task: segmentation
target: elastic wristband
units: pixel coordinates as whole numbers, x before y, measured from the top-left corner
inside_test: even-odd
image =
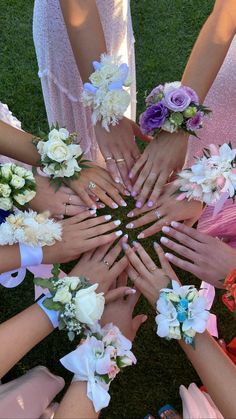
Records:
[[[21,267],[25,267],[30,266],[39,265],[42,263],[43,257],[43,253],[42,248],[41,246],[37,246],[33,247],[25,244],[23,243],[19,243],[20,254],[21,258]]]
[[[43,302],[46,298],[51,297],[51,294],[47,294],[39,300],[38,299],[37,303],[41,309],[42,309],[49,319],[53,327],[56,328],[58,327],[58,321],[59,311],[50,310],[46,308],[43,304]]]

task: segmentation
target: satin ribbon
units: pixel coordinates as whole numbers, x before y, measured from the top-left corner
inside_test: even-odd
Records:
[[[206,309],[209,310],[211,309],[215,296],[215,288],[211,284],[207,283],[203,280],[200,287],[199,294],[200,296],[205,297],[207,304]],[[207,329],[210,334],[218,338],[217,318],[215,314],[210,313],[210,315],[207,324]]]
[[[73,380],[74,381],[87,381],[87,396],[93,403],[95,411],[98,412],[102,409],[108,406],[110,401],[110,396],[108,392],[104,387],[109,388],[110,385],[102,384],[96,380],[95,373],[95,361],[92,349],[88,342],[85,342],[78,347],[78,348],[67,355],[60,359],[61,364],[70,371],[75,374]]]
[[[50,310],[46,308],[43,304],[44,300],[49,297],[51,297],[51,295],[52,294],[48,293],[38,301],[37,302],[37,303],[41,309],[42,309],[49,319],[53,327],[56,328],[58,327],[58,321],[59,311]]]

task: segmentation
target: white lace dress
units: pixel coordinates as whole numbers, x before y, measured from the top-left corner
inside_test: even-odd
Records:
[[[91,115],[90,110],[84,108],[80,101],[82,90],[82,81],[74,57],[61,10],[59,0],[35,0],[34,8],[33,27],[33,35],[39,70],[38,74],[41,80],[42,87],[49,125],[53,123],[58,122],[60,126],[66,126],[70,132],[78,132],[81,145],[87,159],[97,160],[98,149],[91,120]],[[132,100],[128,115],[135,120],[136,102],[135,67],[134,50],[134,41],[129,0],[96,0],[104,32],[106,43],[108,53],[121,55],[123,60],[129,64],[133,81],[131,94]]]

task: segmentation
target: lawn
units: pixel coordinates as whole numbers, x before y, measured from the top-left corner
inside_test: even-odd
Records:
[[[213,0],[131,0],[134,31],[136,42],[137,82],[138,100],[138,114],[142,112],[145,92],[161,82],[180,79],[188,56],[202,24],[210,12],[214,2]],[[139,304],[138,311],[148,313],[150,318],[139,333],[134,345],[134,351],[138,359],[137,366],[126,371],[117,378],[111,387],[112,399],[109,408],[102,413],[102,418],[143,418],[147,412],[155,414],[160,406],[168,402],[181,409],[178,391],[180,384],[188,385],[192,381],[201,384],[197,376],[176,342],[167,342],[156,337],[153,311],[149,307],[143,299]],[[47,124],[40,84],[37,74],[37,66],[32,38],[32,22],[33,0],[0,0],[0,25],[1,29],[0,46],[1,55],[0,64],[0,100],[5,103],[22,122],[23,128],[37,134],[39,128],[47,130]],[[48,366],[53,372],[61,375],[69,382],[70,374],[65,371],[58,361],[60,357],[70,351],[74,346],[68,342],[64,333],[55,332],[26,356],[9,372],[4,381],[14,378],[22,374],[30,368],[39,364]],[[1,307],[0,320],[4,321],[29,305],[33,302],[33,287],[32,278],[29,274],[23,284],[15,289],[7,290],[1,287]],[[230,313],[223,306],[218,295],[213,311],[219,314],[219,332],[228,342],[233,336]],[[145,246],[153,257],[152,238],[144,241]],[[181,278],[189,281],[194,280],[187,274],[181,274]],[[125,214],[120,212],[119,217],[125,221]],[[130,235],[131,240],[135,238],[137,231]],[[127,213],[132,203],[130,201]]]

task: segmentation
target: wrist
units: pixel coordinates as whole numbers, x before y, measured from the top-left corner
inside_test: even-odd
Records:
[[[54,329],[58,327],[58,323],[59,311],[48,309],[46,308],[44,304],[43,304],[46,299],[51,297],[51,294],[49,293],[44,296],[45,297],[39,298],[41,299],[37,301],[38,306],[39,306],[48,318]]]

